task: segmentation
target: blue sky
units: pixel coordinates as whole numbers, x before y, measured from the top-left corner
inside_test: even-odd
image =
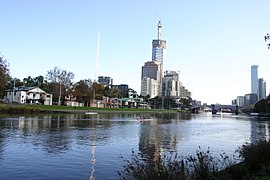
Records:
[[[74,73],[76,81],[90,78],[94,80],[96,69],[97,36],[100,31],[100,58],[98,75],[109,76],[113,78],[115,84],[127,84],[140,93],[141,68],[145,62],[151,60],[151,43],[157,36],[157,24],[160,19],[163,23],[163,37],[167,42],[167,58],[165,66],[167,70],[179,71],[184,86],[191,91],[194,99],[209,103],[221,103],[230,104],[232,99],[239,95],[250,93],[250,67],[255,64],[259,66],[259,77],[265,78],[267,85],[267,93],[269,92],[270,74],[269,67],[270,53],[264,41],[264,35],[270,32],[269,14],[270,0],[264,0],[257,1],[251,0],[228,0],[224,1],[208,0],[193,0],[189,1],[179,0],[162,1],[158,0],[139,0],[135,1],[119,0],[14,0],[0,0],[1,13],[0,20],[1,24],[0,37],[0,52],[10,62],[11,76],[22,79],[29,76],[34,77],[41,75],[45,76],[47,72],[57,66]]]

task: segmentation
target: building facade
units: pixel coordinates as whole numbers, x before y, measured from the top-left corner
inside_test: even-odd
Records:
[[[166,71],[162,81],[162,96],[172,97],[176,97],[181,98],[191,97],[191,93],[185,88],[180,80],[180,73],[175,71]]]
[[[109,86],[107,87],[111,88],[113,84],[113,79],[110,77],[104,76],[100,76],[99,75],[98,80],[99,83],[104,85],[105,86]]]
[[[161,95],[161,83],[162,79],[161,74],[161,66],[160,62],[154,61],[147,61],[143,67],[142,65],[141,83],[141,94],[142,96],[146,96],[148,95],[151,97],[155,97]]]
[[[180,97],[181,83],[179,79],[179,73],[178,73],[175,71],[166,71],[162,81],[162,96],[175,97]]]
[[[240,108],[241,107],[245,105],[245,100],[244,96],[237,96],[236,102],[236,106],[237,104]]]
[[[181,86],[180,89],[180,97],[184,97],[184,98],[188,97],[192,97],[192,93],[187,89],[186,90],[185,86]]]
[[[257,94],[253,93],[249,94],[246,94],[244,97],[244,104],[245,106],[249,106],[254,105],[258,98],[257,99]]]
[[[149,98],[154,98],[159,95],[159,84],[157,80],[149,78],[150,77],[144,77],[141,81],[141,95],[144,96],[148,96],[149,94]]]
[[[258,79],[258,100],[265,99],[266,97],[266,83],[263,78],[259,78],[261,79]]]
[[[162,79],[161,72],[161,66],[160,62],[150,61],[149,61],[145,63],[143,67],[142,65],[142,70],[141,79],[145,78],[146,77],[151,78],[149,79],[153,79],[159,82],[160,83]]]

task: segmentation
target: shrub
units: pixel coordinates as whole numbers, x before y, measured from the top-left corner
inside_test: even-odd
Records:
[[[145,157],[142,153],[135,154],[134,150],[133,152],[132,150],[131,156],[131,160],[124,160],[124,167],[123,165],[124,170],[118,172],[118,176],[119,175],[121,179],[165,179],[163,180],[170,179],[185,179],[185,173],[184,160],[176,161],[177,155],[164,156],[164,158],[158,158],[154,160],[150,160],[149,157]]]
[[[121,179],[154,179],[158,180],[160,179],[164,180],[175,179],[187,180],[192,179],[217,179],[220,165],[219,162],[221,161],[215,159],[210,153],[209,149],[205,152],[200,149],[196,151],[196,155],[192,156],[181,157],[176,153],[172,153],[162,156],[164,157],[159,157],[154,160],[152,160],[145,156],[141,153],[136,154],[132,151],[130,160],[124,160],[123,170],[117,172]]]
[[[270,143],[265,140],[260,140],[262,141],[259,141],[254,144],[250,143],[246,143],[243,145],[238,149],[240,157],[243,158],[245,165],[248,169],[250,171],[255,171],[260,170],[264,168],[268,168],[269,167],[270,159]]]
[[[190,155],[185,158],[187,168],[188,172],[188,176],[192,179],[216,179],[216,177],[218,173],[220,161],[214,158],[210,153],[209,147],[208,150],[205,152],[200,149],[196,151],[196,156],[192,156]]]

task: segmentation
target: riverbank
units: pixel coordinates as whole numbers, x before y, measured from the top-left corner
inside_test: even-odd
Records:
[[[3,113],[10,114],[27,114],[48,113],[63,113],[80,114],[84,114],[88,112],[107,113],[176,113],[180,111],[173,110],[169,110],[151,109],[147,109],[127,108],[105,108],[85,107],[78,107],[62,106],[54,105],[50,106],[40,105],[31,105],[11,104],[7,104],[1,103],[0,106],[0,113],[5,114]]]

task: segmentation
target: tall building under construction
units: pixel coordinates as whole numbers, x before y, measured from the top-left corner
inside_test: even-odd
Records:
[[[152,40],[152,61],[150,61],[146,62],[144,66],[142,67],[141,86],[141,92],[142,96],[150,95],[151,98],[162,95],[161,94],[161,88],[163,73],[163,66],[165,59],[166,41],[162,39],[162,23],[160,20],[157,25],[157,39]]]

